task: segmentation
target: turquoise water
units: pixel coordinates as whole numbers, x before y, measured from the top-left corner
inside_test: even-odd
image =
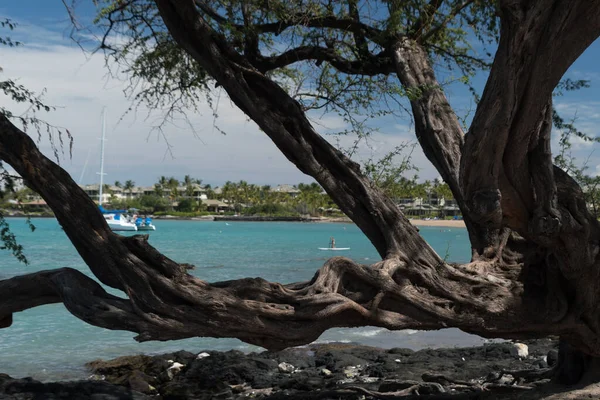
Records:
[[[276,223],[173,221],[157,220],[157,231],[150,234],[150,243],[166,255],[179,262],[194,264],[197,268],[190,273],[208,281],[216,281],[259,276],[269,280],[285,283],[308,280],[332,253],[319,251],[317,247],[327,247],[331,236],[335,237],[337,246],[352,248],[340,253],[361,263],[369,264],[379,260],[378,253],[357,227],[351,224],[319,223]],[[42,306],[14,315],[14,324],[9,328],[0,330],[0,372],[16,377],[31,376],[40,380],[74,379],[89,376],[83,364],[94,359],[141,353],[151,354],[184,349],[195,353],[208,349],[253,351],[262,349],[233,339],[196,338],[177,341],[138,343],[133,340],[134,333],[108,330],[88,325],[74,317],[60,304]],[[10,224],[31,263],[27,266],[19,263],[7,252],[0,252],[0,279],[45,269],[71,267],[91,275],[55,219],[33,220],[37,228],[33,233],[29,231],[23,219],[10,219]],[[403,347],[416,348],[479,344],[483,339],[451,329],[435,332],[421,332],[411,331],[391,332],[381,328],[368,327],[352,329],[332,329],[324,333],[319,341],[347,341],[382,347]],[[421,227],[421,233],[442,256],[448,254],[453,261],[466,262],[471,254],[465,228],[447,228]]]

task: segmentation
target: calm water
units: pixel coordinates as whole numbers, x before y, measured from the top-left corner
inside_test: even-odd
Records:
[[[172,221],[157,220],[157,231],[150,234],[150,243],[175,261],[197,265],[191,273],[205,280],[216,281],[260,276],[269,280],[286,283],[310,279],[331,253],[317,250],[318,247],[327,247],[330,236],[335,236],[337,247],[351,247],[342,254],[366,265],[379,260],[378,253],[357,227],[351,224],[303,223],[275,223]],[[0,372],[16,377],[31,376],[41,380],[72,379],[89,376],[83,366],[85,362],[99,358],[105,359],[137,353],[158,353],[183,349],[197,353],[205,349],[254,351],[262,349],[233,339],[199,338],[168,342],[150,342],[139,344],[132,339],[133,333],[108,330],[87,325],[74,317],[60,304],[43,306],[14,315],[14,323],[10,328],[0,330]],[[35,219],[36,231],[31,233],[22,219],[10,219],[11,227],[24,247],[31,264],[27,266],[20,264],[6,252],[0,252],[0,279],[33,271],[63,267],[71,267],[91,275],[55,219]],[[457,346],[480,344],[483,339],[451,329],[435,332],[421,332],[409,331],[391,332],[384,329],[369,327],[352,329],[332,329],[324,333],[319,341],[347,341],[382,347],[407,347],[416,349],[426,347]],[[466,262],[470,254],[466,229],[422,227],[421,233],[441,255],[449,254],[453,261]]]

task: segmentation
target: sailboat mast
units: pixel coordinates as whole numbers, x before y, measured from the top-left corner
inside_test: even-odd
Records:
[[[104,167],[104,160],[105,138],[105,121],[106,107],[104,107],[102,111],[102,126],[101,149],[101,160],[100,171],[99,175],[100,175],[99,198],[99,205],[102,205],[103,191],[103,187]]]

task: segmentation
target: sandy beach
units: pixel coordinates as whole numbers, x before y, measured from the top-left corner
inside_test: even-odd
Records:
[[[410,219],[411,223],[416,226],[423,226],[446,227],[451,227],[464,228],[465,224],[463,220],[430,220],[414,219]]]

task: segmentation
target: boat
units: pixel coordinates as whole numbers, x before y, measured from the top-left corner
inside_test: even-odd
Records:
[[[113,231],[137,231],[138,229],[135,223],[128,218],[126,214],[127,210],[106,210],[102,207],[103,191],[104,163],[105,133],[105,107],[102,113],[102,126],[101,149],[101,164],[100,168],[99,203],[99,208],[103,215],[109,227]]]
[[[328,251],[335,251],[350,250],[350,248],[348,247],[342,248],[336,247],[334,248],[328,247],[326,248],[318,248],[319,250]]]
[[[152,231],[156,230],[155,224],[154,226],[150,217],[144,217],[146,218],[138,217],[135,220],[135,224],[137,228],[138,231]]]
[[[102,207],[102,205],[99,205],[99,208],[103,215],[107,223],[111,230],[116,231],[137,231],[138,227],[133,223],[129,219],[126,214],[125,215],[126,210],[107,210]]]

